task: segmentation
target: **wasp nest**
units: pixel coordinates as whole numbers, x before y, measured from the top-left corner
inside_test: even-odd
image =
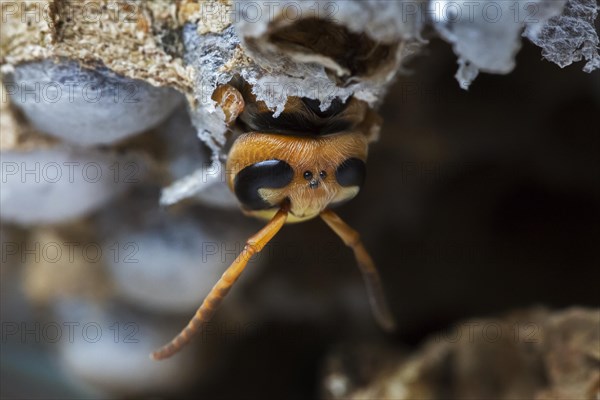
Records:
[[[439,332],[429,338],[419,351],[409,354],[379,346],[341,346],[331,354],[325,365],[323,380],[323,399],[366,399],[371,398],[400,400],[458,398],[485,398],[508,399],[519,398],[542,399],[593,399],[600,393],[600,374],[597,368],[600,357],[597,344],[600,339],[599,316],[596,309],[573,308],[554,312],[539,308],[520,311],[498,318],[462,321],[446,331]]]
[[[180,1],[132,2],[47,0],[38,2],[2,1],[1,56],[4,87],[3,107],[7,106],[6,96],[12,101],[11,109],[20,109],[35,130],[68,143],[85,145],[112,144],[149,129],[168,116],[183,96],[187,99],[187,106],[198,135],[213,151],[211,170],[219,170],[226,129],[221,112],[210,98],[215,87],[239,75],[254,87],[254,94],[279,116],[289,95],[319,99],[324,110],[334,98],[346,99],[353,95],[376,108],[405,59],[422,46],[433,30],[453,45],[460,66],[457,75],[460,85],[466,89],[479,72],[506,73],[512,71],[521,33],[543,48],[545,57],[563,66],[581,59],[589,60],[584,69],[589,72],[599,67],[598,40],[593,25],[597,10],[593,0],[545,0],[482,4],[431,0],[385,2],[373,1],[316,2],[304,1],[261,2],[211,1]],[[204,170],[192,171],[163,193],[162,203],[171,204],[214,186],[216,179]],[[3,149],[8,152],[25,139],[16,139],[25,129],[3,122]],[[28,143],[40,140],[29,138]]]

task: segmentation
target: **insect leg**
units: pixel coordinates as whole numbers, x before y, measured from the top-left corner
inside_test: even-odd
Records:
[[[228,84],[224,84],[217,87],[213,93],[212,98],[222,109],[225,115],[225,122],[227,125],[231,125],[243,111],[245,106],[245,102],[241,93],[234,87]]]
[[[348,226],[337,214],[330,210],[325,210],[320,215],[326,224],[341,238],[344,243],[352,249],[366,284],[368,294],[370,303],[374,316],[383,329],[387,331],[393,331],[395,328],[395,321],[387,305],[380,277],[373,261],[366,250],[357,231]]]
[[[185,328],[172,340],[164,346],[151,354],[151,358],[155,360],[161,360],[170,357],[176,353],[191,340],[192,336],[200,329],[202,324],[210,320],[219,305],[237,279],[245,268],[248,262],[253,255],[261,251],[264,247],[277,233],[286,221],[288,212],[288,207],[284,205],[275,215],[264,228],[254,235],[250,237],[242,251],[228,268],[206,297],[201,305]]]

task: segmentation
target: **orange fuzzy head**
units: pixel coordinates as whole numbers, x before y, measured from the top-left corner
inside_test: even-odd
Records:
[[[322,211],[329,206],[344,202],[356,196],[365,178],[365,164],[368,146],[366,137],[359,133],[349,133],[315,136],[296,136],[255,132],[242,134],[235,142],[229,153],[227,164],[227,180],[230,188],[235,194],[247,214],[269,219],[287,199],[290,205],[289,222],[297,222],[316,217]]]

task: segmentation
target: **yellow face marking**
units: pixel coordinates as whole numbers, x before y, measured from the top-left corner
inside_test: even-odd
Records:
[[[296,217],[299,221],[314,218],[330,204],[349,200],[355,197],[359,193],[360,187],[341,187],[330,182],[325,182],[320,184],[318,188],[314,189],[298,188],[274,189],[260,189],[259,192],[262,198],[266,200],[273,199],[275,205],[277,200],[285,198],[281,191],[284,191],[291,194],[290,199],[291,206],[289,217]]]

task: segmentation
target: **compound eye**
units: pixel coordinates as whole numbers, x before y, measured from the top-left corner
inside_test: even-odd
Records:
[[[357,158],[349,158],[342,162],[336,170],[335,175],[336,179],[340,186],[345,187],[349,187],[356,186],[360,187],[363,185],[366,175],[366,167],[365,162]]]
[[[276,204],[270,204],[261,197],[259,190],[263,188],[276,189],[282,188],[286,186],[292,181],[294,174],[292,167],[286,162],[281,160],[274,159],[259,162],[248,166],[238,172],[234,179],[234,192],[239,201],[246,207],[251,210],[257,210],[273,208]]]

